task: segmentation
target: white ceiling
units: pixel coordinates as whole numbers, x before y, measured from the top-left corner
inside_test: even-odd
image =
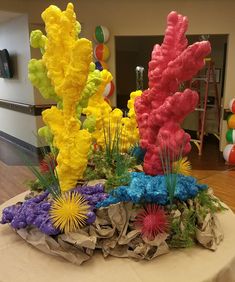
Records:
[[[3,22],[7,21],[20,15],[19,13],[16,13],[4,11],[0,11],[0,23]]]

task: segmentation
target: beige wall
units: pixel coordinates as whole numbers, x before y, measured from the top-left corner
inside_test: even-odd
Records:
[[[29,24],[29,21],[27,11],[23,9],[24,14],[20,14],[18,10],[18,14],[11,14],[3,13],[4,17],[4,22],[0,12],[0,50],[5,48],[8,50],[13,66],[14,74],[12,79],[6,79],[0,78],[0,99],[7,100],[14,102],[23,103],[33,105],[46,104],[51,102],[44,99],[41,96],[31,84],[28,78],[28,62],[31,57],[39,57],[38,50],[31,49],[29,45],[29,34],[31,29],[38,28],[39,25]],[[0,130],[10,135],[37,147],[41,145],[35,136],[39,127],[42,125],[41,117],[37,117],[5,109],[0,107]]]
[[[12,136],[32,145],[39,148],[39,144],[37,138],[34,136],[37,134],[37,130],[36,123],[37,117],[26,114],[21,113],[16,111],[12,111],[8,109],[2,108],[0,108],[0,130]]]
[[[6,48],[10,55],[13,64],[14,76],[10,79],[6,79],[0,78],[0,99],[21,103],[30,104],[34,104],[34,93],[32,85],[28,80],[27,64],[30,58],[30,48],[28,42],[29,37],[28,22],[28,16],[23,14],[15,17],[5,22],[0,23],[0,49]],[[37,146],[37,142],[34,135],[37,131],[36,124],[36,117],[18,112],[2,108],[0,108],[0,130],[10,135],[22,140],[35,146]]]
[[[114,36],[119,35],[158,35],[163,34],[166,26],[166,16],[171,10],[176,10],[182,14],[187,15],[190,23],[188,33],[193,34],[229,34],[226,75],[225,88],[225,107],[227,107],[228,101],[235,96],[235,81],[234,77],[235,63],[234,57],[235,43],[235,18],[234,14],[235,8],[235,1],[231,0],[166,0],[162,1],[158,0],[98,0],[82,0],[78,1],[72,1],[75,5],[79,21],[83,24],[83,33],[85,37],[92,39],[95,26],[101,24],[106,26],[110,29],[111,37],[108,43],[111,52],[111,56],[109,62],[110,70],[115,78],[115,55]],[[41,23],[40,14],[45,7],[52,3],[59,5],[63,10],[66,5],[66,1],[62,0],[47,1],[47,0],[36,1],[28,0],[9,0],[0,2],[0,10],[28,13],[30,23]]]
[[[7,79],[0,78],[0,99],[8,100],[23,103],[34,104],[33,88],[28,79],[27,65],[30,58],[30,48],[28,42],[29,35],[28,24],[28,19],[27,15],[20,15],[6,22],[0,23],[0,49],[7,49],[10,55],[12,62],[13,66],[14,74],[13,78]]]

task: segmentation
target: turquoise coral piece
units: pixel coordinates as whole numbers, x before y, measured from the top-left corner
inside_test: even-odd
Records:
[[[126,202],[130,201],[137,204],[148,202],[149,203],[155,203],[161,205],[167,205],[169,202],[169,197],[166,184],[166,177],[162,175],[153,176],[147,175],[142,172],[131,172],[131,181],[129,186],[121,186],[115,189],[111,192],[109,197],[103,201],[97,204],[97,208],[101,207],[105,207],[118,202]],[[181,201],[185,201],[196,196],[199,191],[207,189],[207,185],[197,183],[197,181],[194,177],[178,174],[177,177],[176,187],[174,197],[175,198]]]

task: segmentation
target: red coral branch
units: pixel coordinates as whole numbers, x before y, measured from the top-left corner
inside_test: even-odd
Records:
[[[204,59],[210,52],[210,44],[208,41],[198,42],[187,47],[188,43],[185,34],[188,24],[187,18],[180,15],[175,12],[171,12],[168,16],[167,21],[167,27],[162,45],[155,45],[153,50],[148,72],[149,82],[149,89],[145,90],[142,95],[135,100],[135,108],[140,134],[140,145],[147,150],[144,161],[144,171],[148,174],[155,175],[163,172],[160,157],[163,146],[166,150],[171,151],[172,161],[181,150],[184,155],[190,151],[190,136],[180,128],[180,124],[187,115],[194,110],[198,102],[198,93],[187,88],[184,92],[177,92],[181,83],[191,79],[204,65]]]

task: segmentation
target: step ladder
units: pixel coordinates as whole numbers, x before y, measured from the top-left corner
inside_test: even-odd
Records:
[[[193,78],[190,82],[190,88],[197,91],[199,95],[199,104],[195,111],[199,112],[198,121],[198,139],[190,139],[198,148],[199,156],[203,155],[202,154],[204,138],[206,126],[206,117],[208,108],[215,108],[216,113],[217,127],[217,132],[213,133],[220,140],[219,134],[220,130],[220,98],[218,93],[218,89],[216,80],[214,63],[210,58],[206,58],[205,61],[206,74],[203,76]],[[214,89],[215,101],[214,105],[208,105],[208,97],[209,91],[212,86]],[[204,95],[202,95],[201,90],[201,86],[203,83],[205,86]]]

